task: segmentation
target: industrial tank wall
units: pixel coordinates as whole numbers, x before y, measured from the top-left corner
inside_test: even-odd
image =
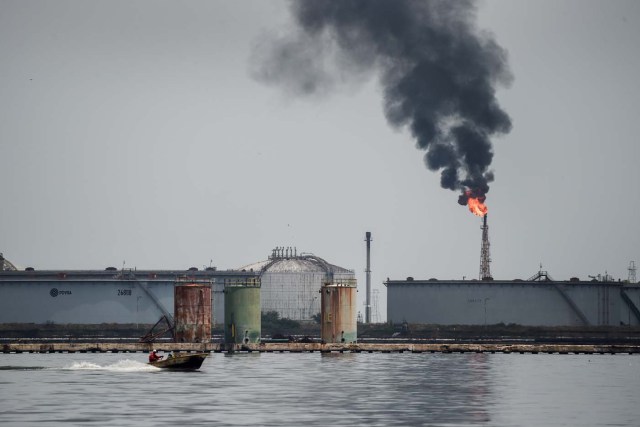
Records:
[[[27,283],[20,281],[3,281],[0,286],[0,323],[34,323],[38,324],[50,322],[64,324],[68,323],[81,324],[120,323],[156,323],[163,313],[154,300],[134,281],[123,280],[103,281],[73,281],[53,280]],[[173,282],[145,282],[158,301],[169,313],[173,313]]]
[[[524,282],[432,281],[388,281],[387,286],[387,295],[388,319],[393,322],[402,322],[432,324],[455,324],[478,325],[496,323],[545,326],[560,326],[583,325],[583,317],[591,325],[610,325],[619,326],[620,322],[637,324],[638,320],[629,315],[627,304],[623,302],[620,296],[620,287],[610,283],[576,282]]]
[[[622,325],[640,325],[640,319],[637,318],[632,308],[623,298],[623,302],[621,310],[620,323]],[[624,286],[624,292],[634,305],[636,309],[640,309],[640,284],[633,284]]]
[[[549,325],[557,323],[572,324],[576,322],[564,308],[564,303],[548,296],[556,292],[550,287],[545,285],[537,291],[521,286],[515,287],[499,286],[475,282],[459,284],[432,284],[423,285],[418,283],[388,287],[388,319],[394,322],[401,322],[433,324],[472,324],[519,323],[525,318],[530,324]],[[542,308],[541,299],[547,302],[546,308]],[[548,313],[555,313],[555,319],[550,318]]]
[[[353,343],[357,342],[357,290],[355,278],[350,280],[336,281],[324,284],[320,291],[321,299],[321,338],[324,343]]]
[[[212,326],[220,325],[224,324],[224,279],[218,278],[213,280],[212,289]]]
[[[225,323],[224,327],[225,343],[231,343],[243,344],[254,343],[259,343],[261,338],[261,313],[260,309],[261,291],[259,281],[242,281],[240,282],[230,282],[226,283],[224,292],[225,298]]]
[[[277,311],[281,318],[287,318],[295,320],[311,320],[320,313],[320,306],[319,291],[327,276],[324,272],[267,272],[262,275],[261,308],[263,312]],[[353,279],[354,273],[333,274],[334,280]]]
[[[278,312],[281,318],[287,318],[297,320],[307,320],[320,311],[320,306],[318,294],[322,281],[325,277],[325,273],[301,272],[265,272],[261,278],[262,283],[261,300],[261,311],[266,312],[274,311]]]
[[[211,326],[212,311],[211,304],[212,300],[211,293],[211,284],[204,284],[190,283],[186,284],[176,285],[174,289],[174,319],[175,323],[174,336],[176,342],[198,342],[205,343],[211,341]]]
[[[605,283],[589,282],[565,282],[558,285],[565,291],[567,295],[584,315],[590,324],[595,326],[602,325],[619,325],[620,299],[619,295],[620,289],[616,286],[611,286]]]

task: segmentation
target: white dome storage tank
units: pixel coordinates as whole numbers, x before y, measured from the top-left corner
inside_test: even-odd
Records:
[[[241,267],[240,270],[261,272],[261,312],[277,311],[280,317],[301,321],[309,321],[319,314],[321,310],[319,292],[323,284],[329,281],[346,279],[355,280],[355,274],[353,270],[346,269],[329,263],[323,259],[310,253],[302,253],[298,254],[295,248],[276,247],[266,260]]]

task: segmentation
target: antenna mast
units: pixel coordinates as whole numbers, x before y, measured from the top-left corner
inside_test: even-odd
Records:
[[[480,265],[480,269],[479,280],[492,280],[490,269],[490,246],[488,232],[487,217],[486,213],[483,218],[482,235],[481,256]]]
[[[630,261],[630,264],[628,269],[629,273],[628,278],[629,283],[636,283],[636,268],[635,263],[634,261]]]

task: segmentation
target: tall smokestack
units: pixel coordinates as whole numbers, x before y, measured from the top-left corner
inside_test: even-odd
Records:
[[[371,321],[371,281],[370,272],[371,274],[370,265],[370,254],[371,236],[371,232],[366,232],[366,271],[366,294],[365,317],[365,323],[370,325]]]
[[[510,84],[512,76],[508,68],[506,51],[497,44],[489,32],[476,28],[476,3],[471,0],[293,0],[290,9],[296,25],[287,33],[270,36],[266,34],[255,44],[252,57],[254,77],[264,82],[281,86],[294,95],[326,94],[334,85],[364,81],[374,73],[378,78],[382,89],[385,115],[389,124],[396,128],[407,127],[415,139],[417,148],[425,151],[424,161],[428,169],[440,172],[440,181],[443,188],[461,192],[460,204],[465,204],[469,193],[475,198],[484,198],[494,177],[489,168],[493,157],[492,136],[507,133],[511,130],[511,119],[499,105],[495,95],[497,86]]]

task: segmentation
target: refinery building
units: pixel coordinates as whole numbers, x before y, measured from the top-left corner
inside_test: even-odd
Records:
[[[211,318],[214,326],[225,322],[225,287],[235,284],[260,283],[260,311],[277,312],[280,317],[301,321],[317,321],[321,312],[322,290],[351,294],[357,286],[354,271],[338,266],[310,253],[299,253],[294,247],[276,247],[266,259],[231,270],[219,270],[215,268],[176,270],[144,270],[107,268],[103,270],[81,271],[60,270],[40,271],[29,268],[19,270],[0,254],[0,323],[154,324],[163,316],[170,318],[174,313],[174,290],[177,282],[186,281],[209,284],[211,288]],[[487,219],[484,215],[479,278],[471,280],[413,279],[387,279],[384,283],[387,295],[387,322],[444,325],[481,325],[510,324],[528,326],[600,326],[619,327],[640,325],[640,287],[635,278],[635,263],[630,263],[628,280],[615,280],[608,275],[591,277],[587,281],[576,278],[558,282],[542,269],[528,279],[496,280],[491,277]],[[367,234],[365,323],[370,323],[370,233]],[[337,288],[324,288],[330,284]]]

